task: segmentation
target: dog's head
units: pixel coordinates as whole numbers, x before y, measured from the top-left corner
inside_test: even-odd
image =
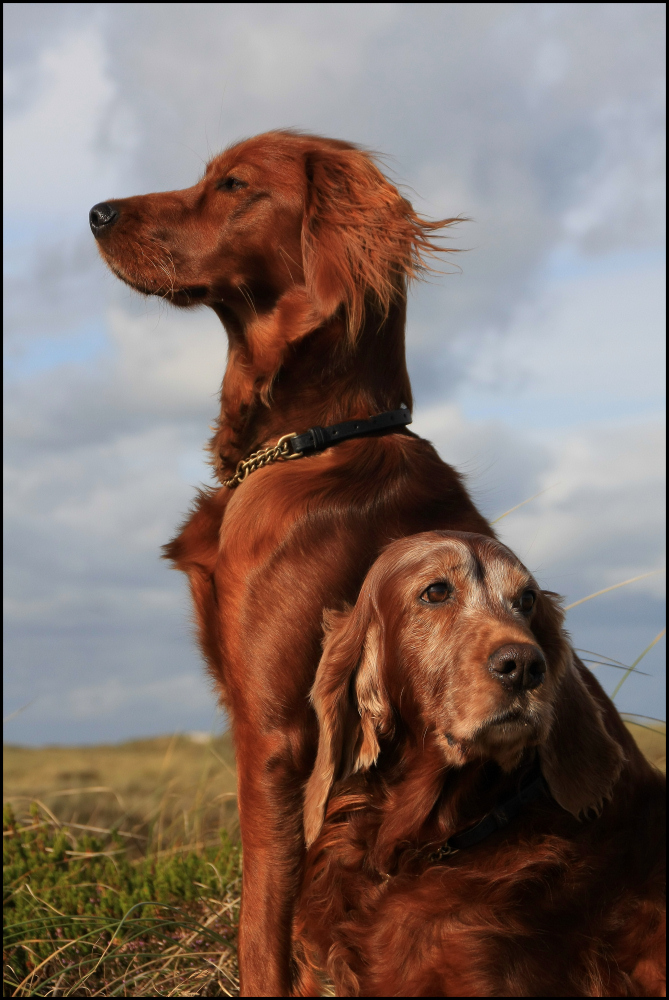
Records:
[[[431,241],[431,234],[454,220],[431,222],[420,218],[378,168],[372,155],[350,143],[289,131],[274,131],[240,142],[213,159],[199,182],[187,189],[107,201],[93,207],[89,219],[102,256],[116,275],[144,294],[158,295],[178,306],[206,304],[216,309],[236,344],[242,342],[258,367],[264,355],[271,366],[278,351],[335,315],[343,315],[349,336],[354,339],[370,306],[383,317],[410,279],[426,268],[425,259],[441,248]]]
[[[371,568],[354,609],[327,615],[325,648],[311,695],[320,723],[318,758],[305,794],[305,835],[309,845],[321,828],[324,807],[334,780],[376,764],[383,736],[391,737],[397,719],[416,744],[429,733],[443,754],[444,764],[456,767],[475,759],[496,760],[505,771],[515,767],[527,747],[538,747],[543,773],[557,802],[577,816],[589,808],[598,808],[618,775],[621,759],[619,748],[606,733],[599,709],[580,678],[563,627],[563,615],[556,595],[541,590],[527,569],[500,543],[484,536],[455,532],[430,532],[391,543]]]

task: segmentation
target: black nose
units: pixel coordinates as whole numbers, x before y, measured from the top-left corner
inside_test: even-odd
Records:
[[[98,203],[90,210],[89,217],[90,228],[96,237],[106,230],[110,228],[119,217],[119,213],[109,203]]]
[[[546,663],[544,655],[538,647],[529,643],[514,643],[505,645],[499,648],[490,656],[489,663],[490,670],[508,689],[516,691],[533,689],[539,686],[543,682],[546,670]]]

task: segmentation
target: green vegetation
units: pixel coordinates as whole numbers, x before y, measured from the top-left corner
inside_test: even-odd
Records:
[[[4,996],[237,996],[236,945],[240,874],[233,758],[229,737],[216,740],[173,737],[102,747],[70,748],[5,748],[4,871]]]
[[[20,825],[10,806],[5,808],[3,820],[5,995],[18,996],[207,996],[236,995],[235,943],[239,892],[239,852],[224,831],[217,847],[154,854],[132,862],[126,855],[127,841],[114,831],[105,837],[76,836],[71,829],[57,825],[34,806],[30,825]]]

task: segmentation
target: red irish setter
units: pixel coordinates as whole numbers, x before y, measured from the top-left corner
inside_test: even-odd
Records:
[[[301,969],[296,995],[320,995],[318,969],[327,971],[339,996],[665,996],[664,777],[646,762],[595,678],[575,661],[562,627],[563,615],[554,594],[543,592],[511,552],[493,539],[476,534],[434,531],[393,542],[373,564],[353,609],[327,615],[327,638],[312,694],[320,725],[318,757],[305,794],[305,831],[310,847],[295,918],[296,954]]]
[[[229,356],[222,387],[220,420],[211,443],[212,461],[221,483],[233,474],[238,462],[260,447],[273,445],[288,433],[412,405],[404,345],[407,282],[421,273],[437,247],[432,234],[452,220],[431,223],[419,217],[367,154],[349,143],[290,132],[273,132],[239,143],[211,161],[193,188],[105,202],[92,208],[89,220],[103,257],[115,274],[141,293],[160,296],[178,306],[210,305],[228,334]],[[304,859],[302,816],[303,788],[314,763],[319,729],[308,698],[321,652],[323,609],[355,601],[364,576],[381,549],[393,539],[438,527],[493,534],[475,508],[456,473],[440,459],[430,444],[403,428],[347,441],[301,460],[266,465],[237,486],[202,490],[180,535],[165,549],[175,565],[189,576],[202,650],[231,718],[238,762],[238,793],[244,865],[239,949],[243,996],[287,996],[291,988],[291,922]]]

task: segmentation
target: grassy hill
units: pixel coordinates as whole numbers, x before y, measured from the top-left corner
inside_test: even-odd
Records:
[[[4,747],[4,801],[11,801],[18,815],[26,810],[30,802],[38,800],[58,821],[83,824],[106,829],[117,827],[135,835],[134,842],[152,850],[179,844],[202,844],[217,837],[219,829],[225,829],[234,836],[237,825],[234,755],[229,734],[212,740],[205,734],[167,736],[126,742],[120,744],[82,747]]]
[[[136,835],[135,842],[153,850],[176,844],[202,844],[217,838],[219,829],[226,829],[234,839],[237,829],[235,757],[229,734],[213,739],[205,733],[156,737],[112,745],[32,748],[6,745],[4,749],[4,801],[11,801],[19,816],[37,799],[58,821],[91,825],[106,829],[115,827]],[[664,723],[626,716],[626,724],[647,758],[662,770],[666,770],[666,728]]]

